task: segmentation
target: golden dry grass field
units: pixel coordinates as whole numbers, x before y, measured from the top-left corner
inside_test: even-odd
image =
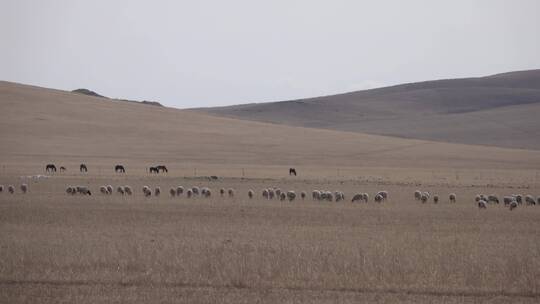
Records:
[[[28,194],[0,192],[0,303],[442,303],[538,303],[540,299],[540,206],[520,206],[512,211],[502,205],[490,204],[486,210],[478,210],[473,198],[477,193],[505,195],[514,193],[540,195],[540,152],[401,139],[353,133],[274,125],[208,116],[192,112],[104,100],[69,93],[0,82],[0,185],[29,183]],[[268,187],[308,192],[308,199],[283,202],[261,198],[261,190]],[[212,188],[212,198],[170,198],[168,189],[176,185]],[[346,194],[346,202],[320,202],[310,199],[312,189],[339,190]],[[134,190],[133,196],[99,194],[99,185],[130,185]],[[440,202],[422,204],[412,197],[416,188],[442,196]],[[42,174],[46,163],[67,166],[67,172],[50,174],[38,180],[29,177]],[[66,185],[90,186],[93,196],[66,195]],[[143,185],[162,187],[161,197],[144,197],[141,190]],[[170,168],[167,174],[149,175],[147,166],[164,163]],[[370,203],[350,203],[353,193],[368,192],[372,197]],[[381,189],[389,191],[389,199],[381,204],[373,203],[373,194]],[[235,198],[220,197],[217,189],[235,188]],[[125,164],[126,174],[113,173],[114,164]],[[78,173],[78,164],[87,163],[89,173]],[[457,203],[451,204],[447,199],[450,192],[457,193]],[[290,166],[298,168],[298,177],[287,176]],[[255,199],[248,199],[248,189],[255,190]]]

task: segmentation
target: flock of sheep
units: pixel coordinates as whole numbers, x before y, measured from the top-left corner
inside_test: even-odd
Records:
[[[526,195],[516,194],[505,196],[501,199],[495,194],[488,195],[482,194],[475,195],[475,201],[479,209],[485,209],[491,204],[495,204],[504,203],[504,206],[512,210],[525,203],[527,205],[540,205],[540,196],[536,197],[530,194]],[[169,196],[174,198],[184,196],[187,198],[201,197],[206,198],[210,198],[213,192],[210,188],[196,186],[185,188],[181,186],[169,188]],[[286,191],[276,187],[264,188],[260,193],[262,198],[267,200],[294,201],[297,197],[297,193],[293,190]],[[311,196],[313,201],[323,201],[336,202],[345,201],[345,195],[342,191],[313,190]],[[115,193],[130,196],[134,194],[132,187],[127,185],[114,187],[111,185],[104,185],[99,187],[99,192],[103,195],[111,195]],[[425,203],[431,201],[436,205],[441,199],[439,195],[417,189],[414,193],[415,200]],[[91,189],[87,186],[70,186],[66,187],[66,193],[70,195],[92,195]],[[142,186],[142,193],[145,197],[149,197],[153,196],[158,197],[162,194],[160,186],[152,188],[148,186]],[[352,203],[359,202],[367,203],[370,198],[369,193],[355,193],[351,199]],[[388,199],[388,191],[378,191],[373,198],[373,202],[382,203]],[[232,188],[221,188],[218,192],[221,197],[227,197],[231,198],[235,197],[235,190]],[[11,194],[15,194],[16,188],[13,184],[6,187],[0,184],[0,193],[6,191]],[[457,195],[451,192],[448,196],[448,202],[452,203],[456,203]],[[27,193],[29,189],[27,184],[23,183],[19,187],[21,194]],[[247,192],[247,198],[252,199],[256,196],[254,190],[250,189]],[[306,200],[307,194],[304,190],[299,193],[300,200]]]
[[[16,187],[13,185],[9,185],[5,188],[4,185],[0,185],[0,193],[4,192],[4,190],[7,189],[7,192],[14,195]],[[25,183],[24,183],[19,186],[21,193],[26,194],[28,191],[28,185]]]
[[[507,196],[503,196],[502,199],[504,206],[509,208],[509,210],[512,210],[523,204],[524,201],[526,205],[540,205],[540,196],[536,197],[530,194],[524,196],[521,194],[512,194]],[[483,209],[487,209],[488,204],[499,204],[500,202],[499,197],[495,194],[488,195],[482,194],[477,194],[475,197],[475,201],[477,204],[478,208]]]

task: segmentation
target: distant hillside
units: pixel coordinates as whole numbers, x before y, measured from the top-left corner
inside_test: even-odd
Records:
[[[83,88],[79,89],[77,89],[72,91],[73,93],[77,93],[86,95],[91,96],[105,98],[109,98],[105,96],[99,94],[93,91]],[[148,105],[158,106],[163,107],[163,105],[158,102],[154,101],[149,101],[143,100],[145,101],[139,101],[124,99],[114,99],[112,100],[121,101],[137,103],[140,103]]]
[[[279,102],[249,104],[225,107],[196,109],[195,110],[221,116],[306,127],[321,128],[449,142],[489,145],[517,148],[540,149],[540,69],[500,74],[485,77],[429,81],[335,95]]]

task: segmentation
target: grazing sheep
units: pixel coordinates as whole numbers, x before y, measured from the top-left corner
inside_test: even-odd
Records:
[[[357,201],[362,201],[363,199],[363,194],[355,194],[352,199],[351,202],[353,203]]]
[[[106,186],[100,186],[100,192],[103,194],[108,194],[108,190],[107,190]]]
[[[486,209],[487,207],[487,202],[484,200],[480,200],[476,203],[478,204],[478,208],[481,209]]]
[[[112,194],[113,193],[113,189],[112,185],[107,185],[106,188],[107,188],[108,194]]]
[[[422,192],[420,190],[416,190],[414,193],[414,196],[416,200],[420,200],[422,195]]]
[[[514,197],[516,198],[516,202],[519,204],[522,204],[523,200],[523,196],[520,194],[518,194]]]
[[[21,184],[20,187],[20,189],[23,194],[27,193],[28,189],[28,185],[26,184]]]
[[[531,195],[530,194],[525,196],[525,201],[527,205],[535,205],[536,203],[536,202],[535,198]]]
[[[199,187],[195,186],[193,187],[191,188],[193,189],[191,189],[194,196],[199,195],[200,191]]]
[[[492,194],[487,197],[487,202],[490,203],[494,203],[499,204],[499,200],[497,195],[493,194]]]
[[[383,200],[387,200],[388,198],[388,191],[379,191],[378,194],[380,194],[382,196]]]
[[[0,185],[0,192],[1,194],[4,190],[4,186],[2,185]]]
[[[74,194],[75,189],[71,186],[68,186],[66,189],[66,193],[69,194]]]
[[[176,190],[173,186],[172,188],[170,188],[169,192],[171,197],[175,197],[176,195]]]
[[[512,201],[509,205],[509,210],[511,211],[516,208],[518,207],[518,205],[517,201]]]
[[[281,196],[282,190],[278,188],[279,189],[275,189],[276,196],[280,198],[281,198]]]
[[[312,193],[312,199],[315,200],[321,200],[321,191],[317,190],[313,190]]]
[[[511,196],[505,196],[504,195],[503,200],[505,206],[509,205],[512,201],[515,201],[515,197]]]
[[[302,191],[300,194],[302,200],[305,200],[306,196],[307,195],[305,191]]]
[[[288,201],[292,201],[296,198],[296,194],[295,192],[291,190],[292,191],[288,191],[286,195],[288,196],[286,197],[290,200]]]
[[[154,194],[156,197],[160,196],[161,190],[161,189],[159,186],[155,188]]]
[[[379,193],[377,193],[374,198],[374,201],[378,203],[381,203],[384,199],[384,197]]]
[[[124,186],[124,190],[127,195],[132,195],[133,192],[132,189],[129,185],[125,185],[127,186]]]
[[[436,205],[437,204],[439,200],[439,196],[438,195],[434,195],[433,197],[433,201]]]
[[[363,193],[363,200],[366,204],[369,200],[369,194],[367,193]]]
[[[84,195],[91,195],[91,192],[89,188],[85,186],[76,186],[76,189],[77,193]]]
[[[432,195],[428,192],[427,192],[422,193],[426,196],[427,196],[428,200],[431,196]]]
[[[330,202],[332,202],[334,199],[333,193],[329,191],[325,191],[324,194],[324,199]]]
[[[10,194],[14,194],[15,188],[13,185],[8,185],[8,191]]]
[[[186,194],[187,198],[191,198],[193,195],[192,189],[188,189],[186,192]]]
[[[286,194],[285,193],[280,191],[280,193],[279,197],[281,201],[284,201],[286,198]]]
[[[144,195],[147,197],[149,197],[153,194],[152,193],[149,187],[147,186],[143,186],[142,190]]]
[[[252,199],[254,195],[254,191],[250,189],[249,191],[248,189],[248,195],[249,199]]]
[[[451,203],[455,203],[456,201],[456,194],[454,193],[450,193],[449,195],[449,199]]]
[[[125,194],[125,190],[124,190],[123,186],[118,186],[117,189],[117,193],[122,194],[120,195],[124,195]]]
[[[221,196],[224,196],[225,193],[225,189],[223,188],[221,188],[220,191],[219,190]]]
[[[262,197],[266,199],[268,199],[268,189],[263,189],[262,193]]]
[[[428,197],[427,193],[424,192],[424,194],[423,192],[420,199],[422,203],[426,203],[429,197]]]
[[[475,201],[478,202],[481,200],[481,197],[478,193],[475,197]]]
[[[211,197],[211,190],[209,188],[205,187],[206,188],[202,188],[201,192],[202,196],[205,196],[203,197],[207,198]]]
[[[176,189],[176,195],[179,196],[183,194],[184,192],[184,187],[181,186],[177,186]]]
[[[335,198],[336,202],[338,202],[342,200],[345,200],[345,197],[343,192],[339,191],[335,191]]]
[[[227,192],[228,192],[228,196],[230,197],[234,197],[234,190],[233,188],[229,188]]]
[[[274,189],[270,189],[272,188],[268,189],[268,197],[270,200],[274,199],[275,195]]]

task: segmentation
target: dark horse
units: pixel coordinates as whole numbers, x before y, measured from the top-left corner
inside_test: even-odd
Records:
[[[87,172],[88,170],[86,165],[85,164],[81,164],[80,167],[80,172]]]
[[[123,165],[116,165],[115,168],[115,172],[125,173],[125,169]]]
[[[152,173],[157,173],[155,174],[159,173],[159,171],[158,167],[155,167],[151,166],[153,167],[149,167],[149,172]]]
[[[157,168],[159,173],[159,171],[163,172],[168,173],[168,170],[166,166],[162,165],[159,165],[155,168]]]
[[[295,168],[289,168],[289,175],[292,175],[297,176],[297,173]]]
[[[47,164],[46,167],[46,172],[56,172],[57,170],[55,165],[53,164]]]

